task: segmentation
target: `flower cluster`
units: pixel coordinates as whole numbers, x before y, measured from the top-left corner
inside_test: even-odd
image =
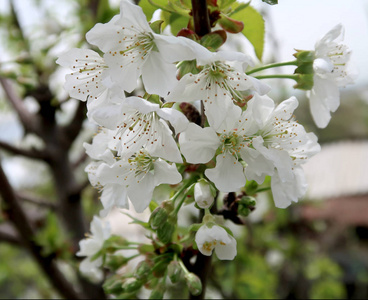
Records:
[[[98,24],[86,34],[88,43],[98,47],[103,56],[89,49],[73,49],[61,56],[57,61],[61,66],[68,67],[73,71],[66,77],[65,87],[71,97],[87,102],[89,120],[98,125],[99,129],[91,144],[84,144],[87,154],[94,160],[85,168],[91,184],[101,191],[102,209],[99,214],[104,218],[114,207],[128,209],[130,202],[139,214],[149,207],[153,210],[150,220],[145,226],[157,234],[157,239],[152,238],[160,253],[175,253],[179,248],[162,248],[163,244],[180,243],[183,238],[177,231],[177,216],[183,203],[193,196],[197,208],[204,209],[205,215],[201,223],[189,228],[187,241],[191,231],[197,231],[191,245],[204,255],[212,255],[213,249],[219,259],[232,260],[236,255],[236,241],[232,233],[219,218],[213,217],[210,209],[219,199],[219,192],[246,195],[245,184],[252,181],[262,185],[268,175],[271,179],[271,190],[276,207],[285,208],[302,197],[306,193],[307,183],[301,166],[321,149],[314,133],[307,133],[302,125],[297,122],[293,114],[298,105],[298,101],[294,96],[277,105],[267,94],[271,88],[255,77],[247,74],[248,68],[255,65],[250,55],[229,51],[212,52],[193,39],[164,35],[152,30],[141,8],[126,1],[121,1],[120,14],[105,24]],[[325,127],[330,119],[330,111],[336,111],[338,104],[338,87],[350,83],[350,76],[346,74],[345,65],[348,59],[347,47],[334,41],[341,31],[339,25],[317,43],[311,62],[313,66],[313,88],[309,91],[312,113],[318,126]],[[102,265],[102,259],[92,259],[107,237],[97,216],[91,224],[95,238],[82,241],[79,255],[88,257],[81,265],[81,271],[85,273]],[[171,189],[169,200],[159,203],[152,201],[155,188],[163,184]],[[184,63],[189,66],[184,73],[177,71]],[[193,277],[181,262],[186,278]],[[201,122],[194,122],[193,113],[200,116]],[[176,253],[171,259],[176,260],[180,253]],[[193,112],[184,111],[182,104]],[[201,106],[201,113],[196,109]]]

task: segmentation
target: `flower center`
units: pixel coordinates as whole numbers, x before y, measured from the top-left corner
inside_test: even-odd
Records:
[[[221,62],[216,62],[205,66],[201,73],[203,73],[206,78],[207,83],[205,88],[210,90],[217,85],[221,89],[225,92],[230,95],[233,101],[242,101],[243,99],[241,93],[229,83],[237,78],[238,78],[239,74],[232,68],[228,65]]]
[[[235,131],[231,131],[233,132],[227,132],[220,135],[220,140],[222,144],[222,146],[220,146],[221,152],[222,154],[229,153],[235,157],[237,160],[240,156],[238,155],[242,148],[251,146],[250,145],[252,140],[252,137],[248,137],[244,135],[240,135]]]
[[[154,169],[154,165],[155,159],[152,158],[146,150],[142,149],[141,150],[129,159],[128,161],[135,169],[134,174],[135,172],[135,177],[137,177],[143,175],[143,176]]]

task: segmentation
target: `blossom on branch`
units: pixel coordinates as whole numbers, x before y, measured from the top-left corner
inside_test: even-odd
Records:
[[[80,251],[76,255],[81,257],[86,256],[86,258],[81,262],[80,267],[80,271],[88,277],[95,281],[100,282],[103,278],[103,271],[99,268],[103,265],[103,260],[102,256],[99,256],[98,253],[102,248],[105,241],[111,236],[111,232],[110,225],[108,222],[102,220],[96,216],[94,216],[90,226],[91,235],[87,235],[87,238],[80,241]]]
[[[233,237],[223,228],[217,225],[208,226],[206,223],[205,225],[201,226],[197,232],[195,237],[195,241],[197,245],[198,249],[202,254],[207,256],[211,256],[214,249],[217,256],[220,260],[233,260],[237,253],[237,248],[236,250],[237,243],[234,237]]]
[[[349,70],[350,51],[347,46],[341,43],[344,31],[342,24],[339,24],[331,30],[320,40],[315,44],[315,59],[313,63],[314,76],[313,77],[314,85],[310,92],[308,92],[310,100],[310,107],[313,118],[316,124],[320,128],[325,128],[328,124],[331,118],[330,112],[335,112],[340,104],[340,96],[339,87],[342,87],[352,83],[355,77],[355,71]]]

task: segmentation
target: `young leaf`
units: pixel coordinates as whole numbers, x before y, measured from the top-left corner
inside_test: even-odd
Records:
[[[268,4],[273,5],[278,4],[278,0],[261,0],[264,2]]]
[[[251,6],[247,6],[242,10],[237,12],[232,15],[232,18],[242,21],[244,24],[244,28],[242,32],[246,38],[250,41],[253,46],[255,50],[256,55],[260,61],[262,58],[264,46],[265,29],[264,20],[261,14]]]

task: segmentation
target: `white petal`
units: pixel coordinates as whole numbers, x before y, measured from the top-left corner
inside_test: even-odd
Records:
[[[140,179],[136,178],[132,180],[128,188],[128,196],[132,203],[137,213],[142,213],[148,206],[152,199],[153,191],[155,187],[154,176],[148,172],[144,177]]]
[[[237,244],[236,239],[229,235],[227,236],[232,240],[225,245],[221,244],[221,241],[215,248],[215,252],[217,256],[220,260],[233,260],[235,257],[237,253]]]
[[[203,128],[193,123],[189,123],[188,127],[185,131],[180,134],[179,139],[180,148],[182,153],[186,159],[190,163],[206,163],[212,159],[217,149],[220,145],[219,139],[216,133],[213,129],[209,127]]]
[[[220,191],[225,192],[233,192],[238,190],[245,185],[246,181],[242,164],[235,159],[232,155],[228,154],[223,155],[221,154],[217,156],[216,168],[211,169],[207,169],[204,174],[213,182]]]
[[[175,134],[177,134],[185,130],[188,126],[189,122],[185,115],[179,111],[175,109],[169,108],[163,108],[159,110],[158,109],[157,113],[160,117],[170,122],[171,125],[173,126],[175,130]]]
[[[167,96],[168,92],[174,87],[177,82],[176,75],[177,70],[175,64],[169,63],[166,62],[159,52],[152,51],[149,57],[146,61],[142,69],[142,79],[144,86],[146,90],[149,94],[155,94],[159,95],[163,97]]]
[[[179,183],[182,179],[182,176],[178,171],[175,164],[170,164],[160,159],[159,159],[154,162],[154,182],[155,186],[157,186],[161,184],[175,184]]]

